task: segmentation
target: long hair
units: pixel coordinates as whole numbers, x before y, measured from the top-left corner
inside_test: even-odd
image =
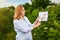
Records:
[[[21,14],[21,11],[24,7],[21,5],[20,5],[15,8],[15,12],[13,18],[14,19],[19,19],[19,15]]]

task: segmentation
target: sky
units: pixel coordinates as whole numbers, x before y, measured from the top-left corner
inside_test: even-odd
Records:
[[[31,4],[31,1],[29,0],[0,0],[0,8],[7,7],[12,5],[16,7],[17,6],[20,4],[25,4],[27,2]],[[51,0],[51,1],[56,3],[60,3],[60,0]]]
[[[16,7],[17,6],[21,4],[23,4],[27,3],[31,4],[31,1],[29,0],[0,0],[0,8],[7,7],[12,5]]]
[[[51,1],[56,3],[60,3],[60,0],[51,0]]]

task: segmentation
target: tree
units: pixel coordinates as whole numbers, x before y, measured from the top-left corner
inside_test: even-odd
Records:
[[[51,1],[47,0],[31,0],[32,2],[32,7],[36,8],[40,8],[41,7],[45,9],[47,5],[48,6],[50,3],[51,5]]]
[[[26,3],[22,6],[24,6],[25,10],[29,9],[30,6],[31,8],[31,4],[27,3]]]

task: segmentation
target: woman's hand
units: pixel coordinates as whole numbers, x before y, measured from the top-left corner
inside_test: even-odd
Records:
[[[36,24],[37,27],[41,25],[41,22],[38,21]]]
[[[37,18],[34,23],[34,24],[38,24],[36,23],[39,22],[39,18],[41,17],[37,17]]]
[[[41,24],[41,22],[37,22],[33,27],[34,28],[36,28],[40,26]]]
[[[36,21],[33,23],[36,25],[32,26],[35,28],[39,26],[40,24],[41,26],[41,22],[39,21],[39,17],[37,17]]]

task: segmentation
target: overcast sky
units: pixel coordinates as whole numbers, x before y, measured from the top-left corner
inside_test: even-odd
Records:
[[[60,3],[60,0],[51,0],[51,1],[56,3]]]
[[[12,5],[16,7],[17,5],[21,4],[25,4],[27,2],[31,4],[31,1],[29,0],[0,0],[0,8],[3,7],[7,7]]]
[[[0,0],[0,8],[3,7],[7,7],[12,5],[16,7],[17,6],[20,4],[25,4],[27,2],[31,4],[31,1],[29,0]],[[60,0],[51,0],[51,1],[56,3],[60,3]]]

